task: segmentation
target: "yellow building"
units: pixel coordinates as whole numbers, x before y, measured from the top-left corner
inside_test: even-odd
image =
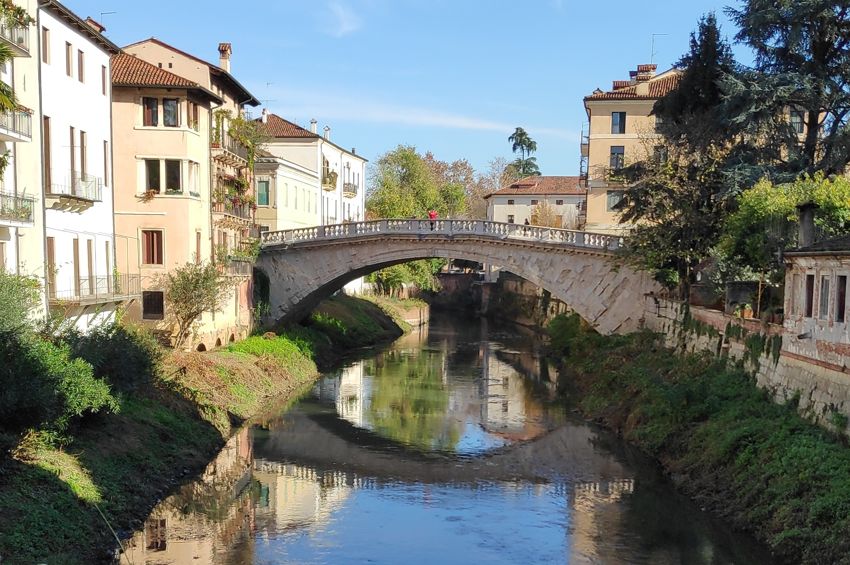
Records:
[[[631,71],[629,80],[615,80],[610,91],[598,89],[583,99],[588,118],[587,132],[582,141],[582,168],[581,175],[587,186],[587,206],[586,231],[617,233],[627,230],[629,226],[622,224],[615,209],[628,186],[617,180],[617,171],[626,165],[645,159],[657,144],[658,135],[656,131],[657,121],[651,114],[655,102],[675,88],[679,81],[682,72],[674,68],[656,75],[656,64],[638,65],[637,71]]]
[[[129,315],[170,335],[171,326],[162,288],[162,277],[171,269],[190,262],[213,261],[236,282],[221,311],[202,315],[187,345],[202,351],[247,336],[251,328],[251,264],[238,256],[249,240],[254,223],[253,184],[245,147],[228,135],[228,121],[242,113],[244,104],[258,105],[258,101],[229,74],[230,44],[219,44],[220,66],[214,66],[153,38],[129,46],[113,60],[113,113],[115,176],[120,190],[116,191],[116,231],[139,239],[137,249],[117,250],[141,266],[143,291],[141,304],[130,309]],[[236,187],[247,190],[242,196]]]

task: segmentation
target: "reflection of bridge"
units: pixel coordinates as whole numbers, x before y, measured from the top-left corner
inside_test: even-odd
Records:
[[[593,446],[596,435],[588,426],[578,424],[562,426],[535,440],[507,446],[485,456],[467,458],[444,454],[424,453],[387,439],[338,419],[334,407],[308,403],[287,412],[279,427],[286,433],[275,433],[275,425],[267,437],[262,438],[255,432],[255,454],[259,459],[277,461],[298,461],[300,465],[314,466],[325,470],[374,477],[378,482],[400,480],[424,483],[474,484],[489,481],[512,481],[521,480],[548,482],[556,477],[568,477],[573,480],[585,481],[611,480],[627,476],[628,472],[611,456],[602,453]]]
[[[275,323],[304,316],[320,301],[352,280],[376,270],[396,264],[423,258],[456,258],[497,265],[530,281],[569,305],[602,333],[628,332],[637,328],[643,315],[645,293],[658,289],[649,276],[636,272],[616,259],[615,252],[621,247],[621,240],[614,236],[577,231],[474,220],[437,220],[432,231],[430,222],[417,220],[377,220],[371,221],[264,233],[257,268],[269,277],[270,322]]]

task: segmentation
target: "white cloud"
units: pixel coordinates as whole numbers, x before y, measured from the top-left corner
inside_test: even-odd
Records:
[[[328,5],[329,18],[323,23],[324,31],[330,35],[339,38],[353,33],[362,27],[362,21],[359,15],[355,13],[351,7],[340,2],[332,1]]]
[[[324,120],[341,120],[372,123],[380,123],[421,127],[474,131],[513,132],[517,125],[521,125],[531,134],[566,139],[577,139],[578,133],[570,130],[548,127],[538,127],[528,124],[509,123],[480,117],[460,114],[427,108],[379,102],[372,99],[360,99],[331,96],[321,93],[285,89],[275,93],[276,106],[286,109],[283,117],[290,119],[296,118],[304,122],[316,116]]]

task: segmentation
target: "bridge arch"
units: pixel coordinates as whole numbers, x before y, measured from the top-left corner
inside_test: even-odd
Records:
[[[603,334],[630,332],[638,328],[643,318],[647,293],[660,289],[645,273],[636,272],[619,260],[615,252],[619,245],[618,238],[599,234],[471,220],[439,220],[432,231],[428,221],[408,220],[379,220],[374,221],[265,233],[257,267],[269,280],[269,315],[265,322],[271,325],[299,319],[306,315],[322,300],[352,280],[382,268],[409,261],[428,258],[462,259],[499,266],[539,286],[567,304]]]

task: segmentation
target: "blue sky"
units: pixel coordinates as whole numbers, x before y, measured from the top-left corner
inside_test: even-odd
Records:
[[[227,41],[233,44],[232,73],[275,113],[306,126],[312,117],[332,128],[332,141],[372,159],[400,144],[411,144],[444,160],[466,158],[479,170],[493,157],[512,158],[507,138],[517,125],[525,128],[538,144],[537,160],[544,174],[577,175],[580,131],[585,117],[581,99],[597,87],[608,88],[612,79],[628,79],[628,71],[651,58],[652,34],[667,34],[656,36],[654,60],[663,70],[687,51],[689,35],[702,14],[715,10],[727,36],[735,32],[721,12],[726,3],[709,0],[281,0],[240,4],[222,1],[154,0],[65,0],[66,5],[83,17],[90,15],[107,26],[106,35],[120,46],[153,36],[214,63],[218,60],[217,43]],[[735,48],[740,59],[747,60],[746,50]]]

